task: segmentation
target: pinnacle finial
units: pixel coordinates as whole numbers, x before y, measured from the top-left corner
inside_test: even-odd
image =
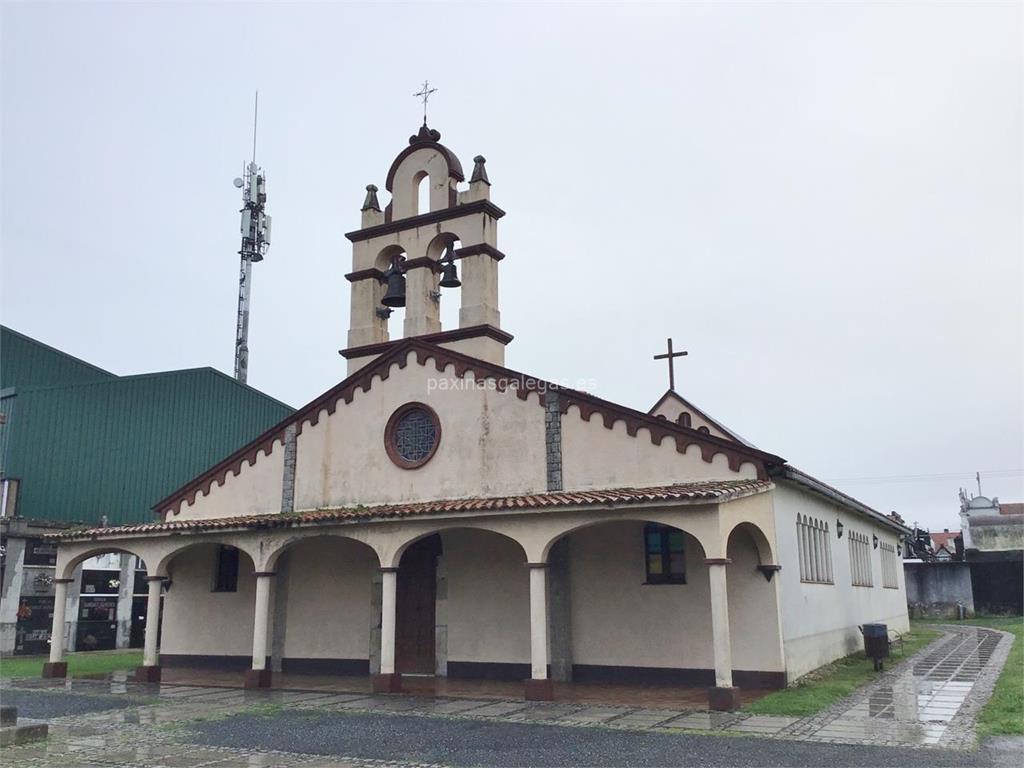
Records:
[[[375,184],[370,184],[365,187],[367,192],[361,211],[371,210],[380,211],[379,201],[378,203],[377,194],[378,189]]]
[[[477,182],[482,182],[490,186],[490,184],[485,167],[486,159],[481,155],[474,156],[474,166],[470,181],[471,184]]]

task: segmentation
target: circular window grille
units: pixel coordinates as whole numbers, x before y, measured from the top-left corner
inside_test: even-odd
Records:
[[[440,423],[436,413],[427,405],[413,402],[402,406],[389,419],[385,432],[385,446],[389,456],[396,465],[405,469],[413,469],[423,465],[433,457],[440,440],[441,432]]]

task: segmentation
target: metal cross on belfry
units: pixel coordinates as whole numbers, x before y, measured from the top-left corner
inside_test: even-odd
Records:
[[[427,123],[427,103],[430,95],[437,92],[437,88],[429,88],[429,81],[425,80],[421,90],[413,95],[420,98],[423,102],[424,122],[425,126]]]
[[[668,353],[654,356],[655,360],[668,359],[670,386],[670,390],[674,391],[675,387],[674,382],[674,358],[688,355],[688,351],[674,352],[672,339],[668,337],[667,342]]]

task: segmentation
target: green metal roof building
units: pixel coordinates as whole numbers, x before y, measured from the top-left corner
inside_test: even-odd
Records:
[[[292,413],[292,408],[209,367],[130,376],[117,376],[0,325],[0,478],[18,483],[14,514],[21,519],[69,524],[99,524],[104,516],[111,525],[150,521],[153,504]]]

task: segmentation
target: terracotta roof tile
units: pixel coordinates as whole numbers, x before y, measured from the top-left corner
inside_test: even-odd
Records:
[[[930,534],[933,544],[934,549],[937,550],[941,547],[946,546],[949,551],[954,551],[954,545],[953,540],[960,535],[960,531],[950,531],[946,532],[938,532]]]
[[[70,540],[180,531],[202,531],[229,528],[279,528],[310,524],[347,522],[370,519],[390,519],[432,514],[463,513],[538,508],[623,505],[670,501],[723,501],[737,496],[766,491],[772,486],[769,480],[727,480],[694,482],[643,488],[624,488],[570,492],[558,492],[513,496],[446,500],[326,509],[292,513],[189,520],[66,531],[49,537],[62,540]]]

